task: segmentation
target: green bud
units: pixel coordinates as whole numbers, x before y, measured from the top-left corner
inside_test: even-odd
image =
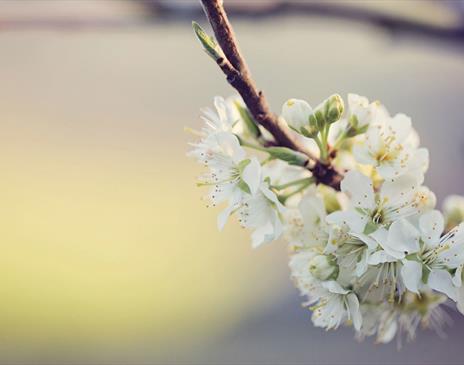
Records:
[[[201,27],[198,23],[192,21],[192,26],[194,30],[197,37],[201,43],[205,51],[213,60],[217,61],[221,58],[225,58],[222,50],[216,42],[214,38],[208,35]]]
[[[344,104],[343,100],[340,95],[336,94],[329,97],[329,98],[326,102],[326,106],[327,110],[326,117],[327,122],[331,124],[339,120],[343,114],[344,110]]]
[[[337,195],[335,190],[325,185],[321,184],[318,187],[318,191],[321,193],[327,213],[328,214],[342,209],[340,203],[337,198]]]
[[[321,109],[319,109],[315,111],[314,114],[316,121],[316,125],[320,132],[324,127],[326,122],[325,115],[325,111]]]
[[[266,148],[266,152],[268,152],[272,158],[279,159],[285,161],[291,165],[301,166],[305,166],[308,161],[308,157],[301,153],[285,147],[270,147]]]
[[[317,135],[319,131],[317,127],[310,125],[309,125],[301,128],[301,133],[306,137],[311,138],[315,138]]]
[[[317,279],[325,281],[328,280],[334,280],[338,277],[339,269],[335,259],[332,255],[328,256],[329,255],[316,255],[310,260],[309,265],[309,270],[313,276]]]

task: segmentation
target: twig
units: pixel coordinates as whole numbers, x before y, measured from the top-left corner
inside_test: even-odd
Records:
[[[258,90],[251,76],[248,68],[238,48],[238,44],[229,21],[223,7],[221,0],[201,0],[207,16],[215,34],[216,38],[224,53],[225,57],[217,60],[219,66],[226,76],[228,81],[237,91],[241,96],[254,119],[272,134],[277,143],[284,146],[306,154],[315,161],[316,159],[296,138],[290,130],[279,120],[277,116],[271,113],[267,102],[262,92]]]
[[[217,60],[218,65],[226,76],[228,82],[235,88],[242,98],[256,122],[261,125],[270,132],[279,145],[290,148],[296,151],[306,154],[313,162],[312,166],[307,167],[312,171],[317,182],[339,189],[340,182],[343,177],[332,166],[321,163],[296,137],[290,130],[283,121],[270,111],[268,104],[262,92],[258,90],[251,76],[245,61],[241,54],[231,25],[228,19],[223,6],[222,0],[200,0],[203,6],[206,14],[215,34],[217,41],[221,47],[225,57]]]
[[[307,150],[304,146],[300,144],[292,133],[284,123],[274,114],[270,112],[269,107],[262,93],[257,89],[255,84],[250,75],[247,65],[239,51],[238,44],[229,21],[223,7],[221,0],[202,0],[203,6],[214,31],[216,38],[224,53],[225,57],[217,60],[218,65],[227,77],[228,82],[238,91],[256,121],[269,131],[273,136],[278,144],[306,154],[313,160],[314,165],[309,167],[317,181],[333,187],[338,190],[342,176],[330,165],[323,164]]]

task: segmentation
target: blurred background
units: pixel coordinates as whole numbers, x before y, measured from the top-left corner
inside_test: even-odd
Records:
[[[314,328],[289,277],[286,248],[283,241],[252,251],[248,234],[231,221],[222,234],[216,231],[215,218],[219,211],[206,208],[194,179],[202,170],[185,156],[188,142],[194,139],[183,127],[200,128],[199,108],[212,105],[212,96],[233,94],[219,70],[203,52],[192,34],[191,20],[206,24],[197,1],[78,0],[72,1],[1,1],[0,6],[0,363],[298,364],[321,364],[463,364],[464,319],[449,309],[454,321],[445,340],[428,331],[419,334],[418,339],[398,352],[395,344],[381,346],[369,341],[356,343],[349,328],[329,333]],[[409,114],[432,158],[426,183],[437,193],[440,203],[447,193],[464,194],[464,113],[464,3],[460,1],[230,1],[225,2],[243,51],[259,87],[264,90],[275,112],[289,97],[302,98],[315,105],[330,94],[354,92],[383,101],[392,113],[401,111]]]

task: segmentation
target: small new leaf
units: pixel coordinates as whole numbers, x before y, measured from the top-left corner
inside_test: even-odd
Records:
[[[214,38],[210,36],[203,30],[199,24],[193,21],[192,26],[194,30],[197,37],[201,43],[205,51],[210,57],[216,61],[219,59],[225,57],[221,49],[216,42]]]
[[[271,157],[282,160],[286,162],[291,165],[301,166],[305,166],[308,161],[308,157],[301,153],[285,147],[270,147],[266,148],[266,152],[268,152]]]

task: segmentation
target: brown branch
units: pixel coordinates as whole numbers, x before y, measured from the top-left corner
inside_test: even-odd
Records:
[[[267,102],[262,92],[258,90],[251,76],[247,66],[239,50],[237,41],[235,37],[230,23],[224,10],[221,0],[201,0],[204,8],[214,32],[217,40],[225,55],[225,59],[219,59],[218,64],[226,76],[229,83],[235,88],[242,98],[249,110],[255,120],[272,134],[278,144],[306,154],[310,159],[317,160],[297,139],[287,126],[274,114],[270,110]]]
[[[335,189],[339,189],[340,183],[342,176],[332,166],[323,164],[301,143],[297,139],[283,121],[270,111],[268,104],[262,92],[258,90],[252,78],[246,63],[239,50],[238,43],[236,39],[231,25],[226,14],[221,0],[201,0],[206,14],[215,34],[217,41],[221,47],[225,57],[217,60],[218,65],[226,76],[227,80],[231,86],[235,88],[242,98],[253,117],[257,122],[270,132],[278,144],[292,149],[305,154],[313,161],[313,165],[309,167],[318,182],[334,187]]]

